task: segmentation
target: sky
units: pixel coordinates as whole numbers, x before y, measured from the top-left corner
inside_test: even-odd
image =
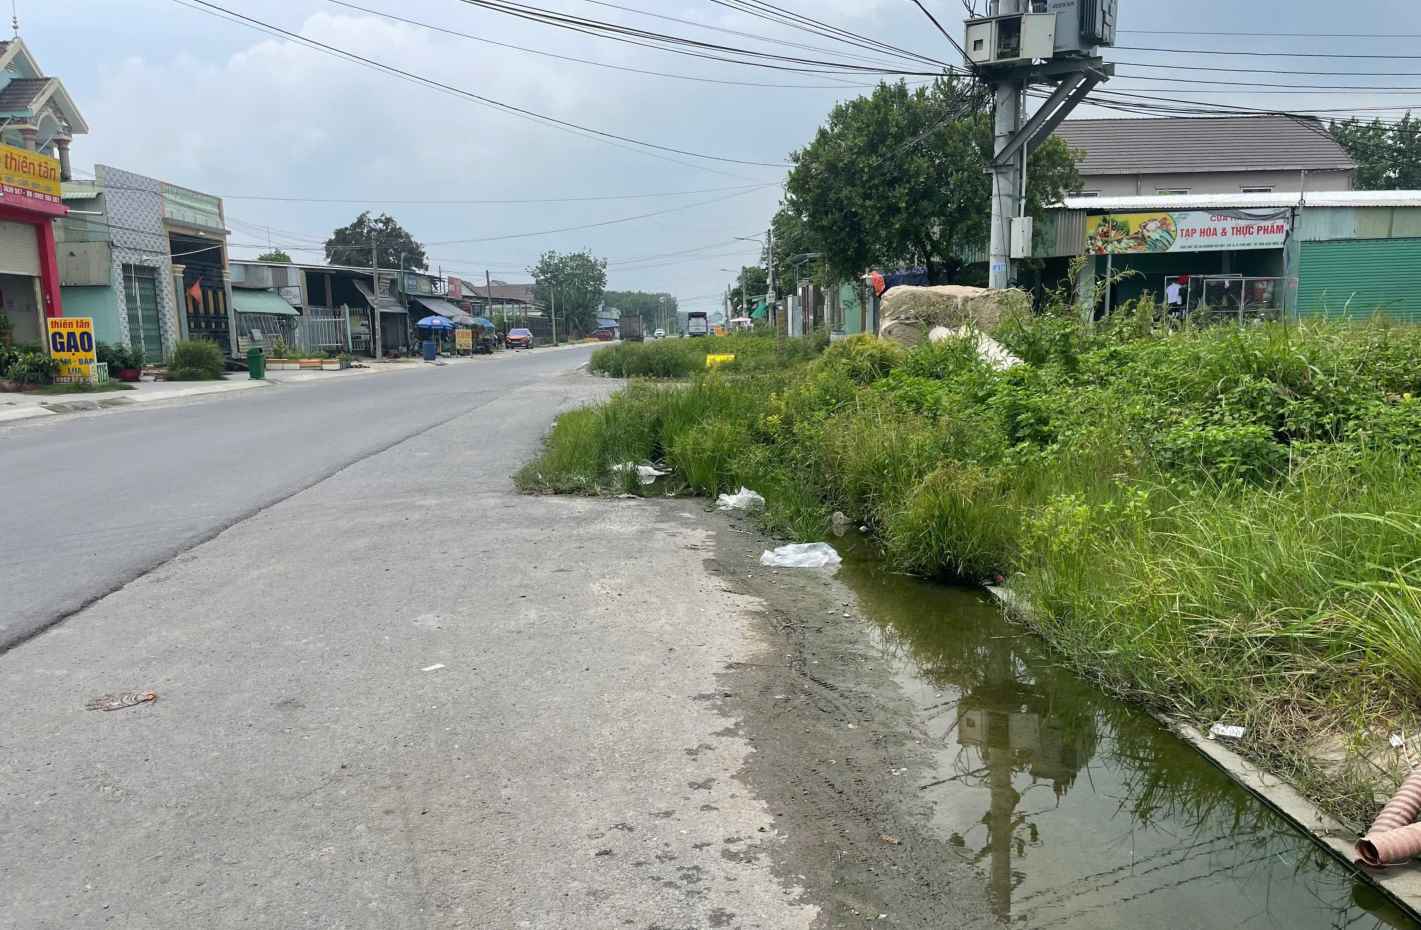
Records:
[[[762,235],[780,198],[788,154],[807,143],[837,101],[869,92],[876,77],[811,74],[709,61],[577,33],[452,0],[212,0],[231,11],[458,89],[604,132],[727,161],[650,150],[525,119],[451,91],[425,86],[199,11],[187,0],[16,0],[21,35],[47,74],[60,77],[91,127],[72,147],[76,176],[87,176],[99,162],[223,196],[236,258],[281,246],[299,260],[319,261],[323,239],[364,209],[391,213],[425,245],[433,269],[472,279],[530,280],[527,270],[544,250],[587,250],[608,260],[609,288],[673,292],[684,309],[714,307],[736,268],[758,261]],[[1241,4],[1233,0],[1121,0],[1120,41],[1105,57],[1123,64],[1110,89],[1231,105],[1293,109],[1403,107],[1421,99],[1421,4],[1402,0]],[[573,15],[759,51],[843,62],[865,61],[864,50],[748,16],[714,0],[525,0]],[[911,0],[776,0],[778,6],[957,66],[960,57]],[[960,41],[964,0],[925,0],[924,5]],[[1398,93],[1313,91],[1306,84],[1398,88]],[[1386,38],[1285,36],[1278,33],[1384,33]],[[1265,56],[1213,55],[1212,50],[1285,53]],[[1328,71],[1326,77],[1277,74],[1285,70]],[[557,198],[555,203],[469,203]],[[565,58],[661,73],[633,73]],[[1392,58],[1308,57],[1328,53]],[[1119,115],[1083,108],[1077,116]],[[893,67],[919,70],[899,57]]]

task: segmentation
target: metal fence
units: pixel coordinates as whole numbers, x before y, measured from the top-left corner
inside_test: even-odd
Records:
[[[349,323],[345,310],[307,307],[297,326],[297,341],[301,347],[310,350],[325,350],[343,352],[350,348]]]
[[[1281,319],[1284,314],[1289,279],[1284,277],[1248,277],[1241,275],[1193,275],[1186,278],[1165,278],[1167,303],[1170,285],[1179,283],[1184,311],[1192,317],[1210,318],[1220,322],[1233,321],[1240,323]],[[1171,311],[1177,313],[1178,304],[1170,304]]]

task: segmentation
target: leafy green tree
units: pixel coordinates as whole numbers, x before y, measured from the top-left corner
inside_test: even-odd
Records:
[[[428,262],[424,247],[392,217],[385,213],[373,218],[369,211],[364,211],[349,225],[336,229],[325,244],[326,259],[330,264],[363,267],[369,267],[374,244],[379,265],[383,269],[396,269],[401,267],[403,254],[403,267],[415,270],[427,270]]]
[[[799,256],[823,252],[819,242],[808,228],[802,215],[783,202],[772,219],[774,253],[776,297],[784,297],[794,291],[796,263],[791,260]],[[813,279],[824,266],[821,260],[799,262],[799,280]],[[768,243],[762,254],[762,259],[767,265],[771,255]]]
[[[1352,119],[1331,124],[1331,133],[1334,139],[1345,148],[1357,164],[1356,187],[1363,190],[1412,190],[1421,188],[1421,118],[1413,118],[1409,112],[1399,122],[1387,125],[1376,119],[1369,122]]]
[[[551,308],[555,304],[559,330],[571,334],[586,335],[596,329],[596,315],[603,298],[606,282],[606,260],[595,258],[586,251],[564,254],[548,250],[541,257],[538,263],[529,270],[534,278],[536,300],[542,306]]]
[[[292,263],[291,256],[283,250],[279,249],[274,249],[257,256],[256,261],[279,263]]]
[[[644,328],[649,333],[665,321],[675,321],[678,307],[676,297],[666,292],[655,293],[640,291],[606,291],[603,296],[603,301],[607,307],[619,310],[623,319],[633,316],[638,316],[642,319]],[[675,323],[667,323],[667,329],[671,328]]]
[[[733,316],[746,316],[768,292],[768,269],[764,266],[744,266],[730,285],[730,300]]]
[[[839,278],[853,277],[873,266],[923,265],[935,281],[954,281],[961,273],[966,253],[988,242],[991,180],[986,171],[993,145],[989,100],[968,85],[944,77],[929,87],[909,89],[905,82],[880,84],[871,95],[838,104],[809,145],[793,154],[784,209],[796,218],[812,251],[822,251],[830,273]],[[1032,154],[1028,168],[1028,207],[1035,216],[1080,183],[1075,154],[1062,141],[1053,138]]]

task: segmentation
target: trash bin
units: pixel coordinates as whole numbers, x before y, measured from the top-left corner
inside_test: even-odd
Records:
[[[437,356],[436,349],[436,345],[435,341],[431,339],[423,340],[422,347],[422,352],[423,360],[430,362],[434,362]]]
[[[255,346],[248,348],[247,357],[247,362],[249,371],[250,379],[255,380],[265,380],[265,360],[262,348]]]

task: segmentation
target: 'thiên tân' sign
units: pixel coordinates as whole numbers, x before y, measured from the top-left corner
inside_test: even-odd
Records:
[[[92,318],[59,317],[47,319],[48,341],[51,356],[60,364],[56,380],[63,383],[92,382],[96,359],[96,348]]]
[[[1086,250],[1088,254],[1134,254],[1283,248],[1289,231],[1289,221],[1286,215],[1261,218],[1203,211],[1118,214],[1088,217]]]
[[[60,164],[57,159],[44,154],[0,143],[0,203],[55,215],[62,215],[65,211],[62,200]]]

